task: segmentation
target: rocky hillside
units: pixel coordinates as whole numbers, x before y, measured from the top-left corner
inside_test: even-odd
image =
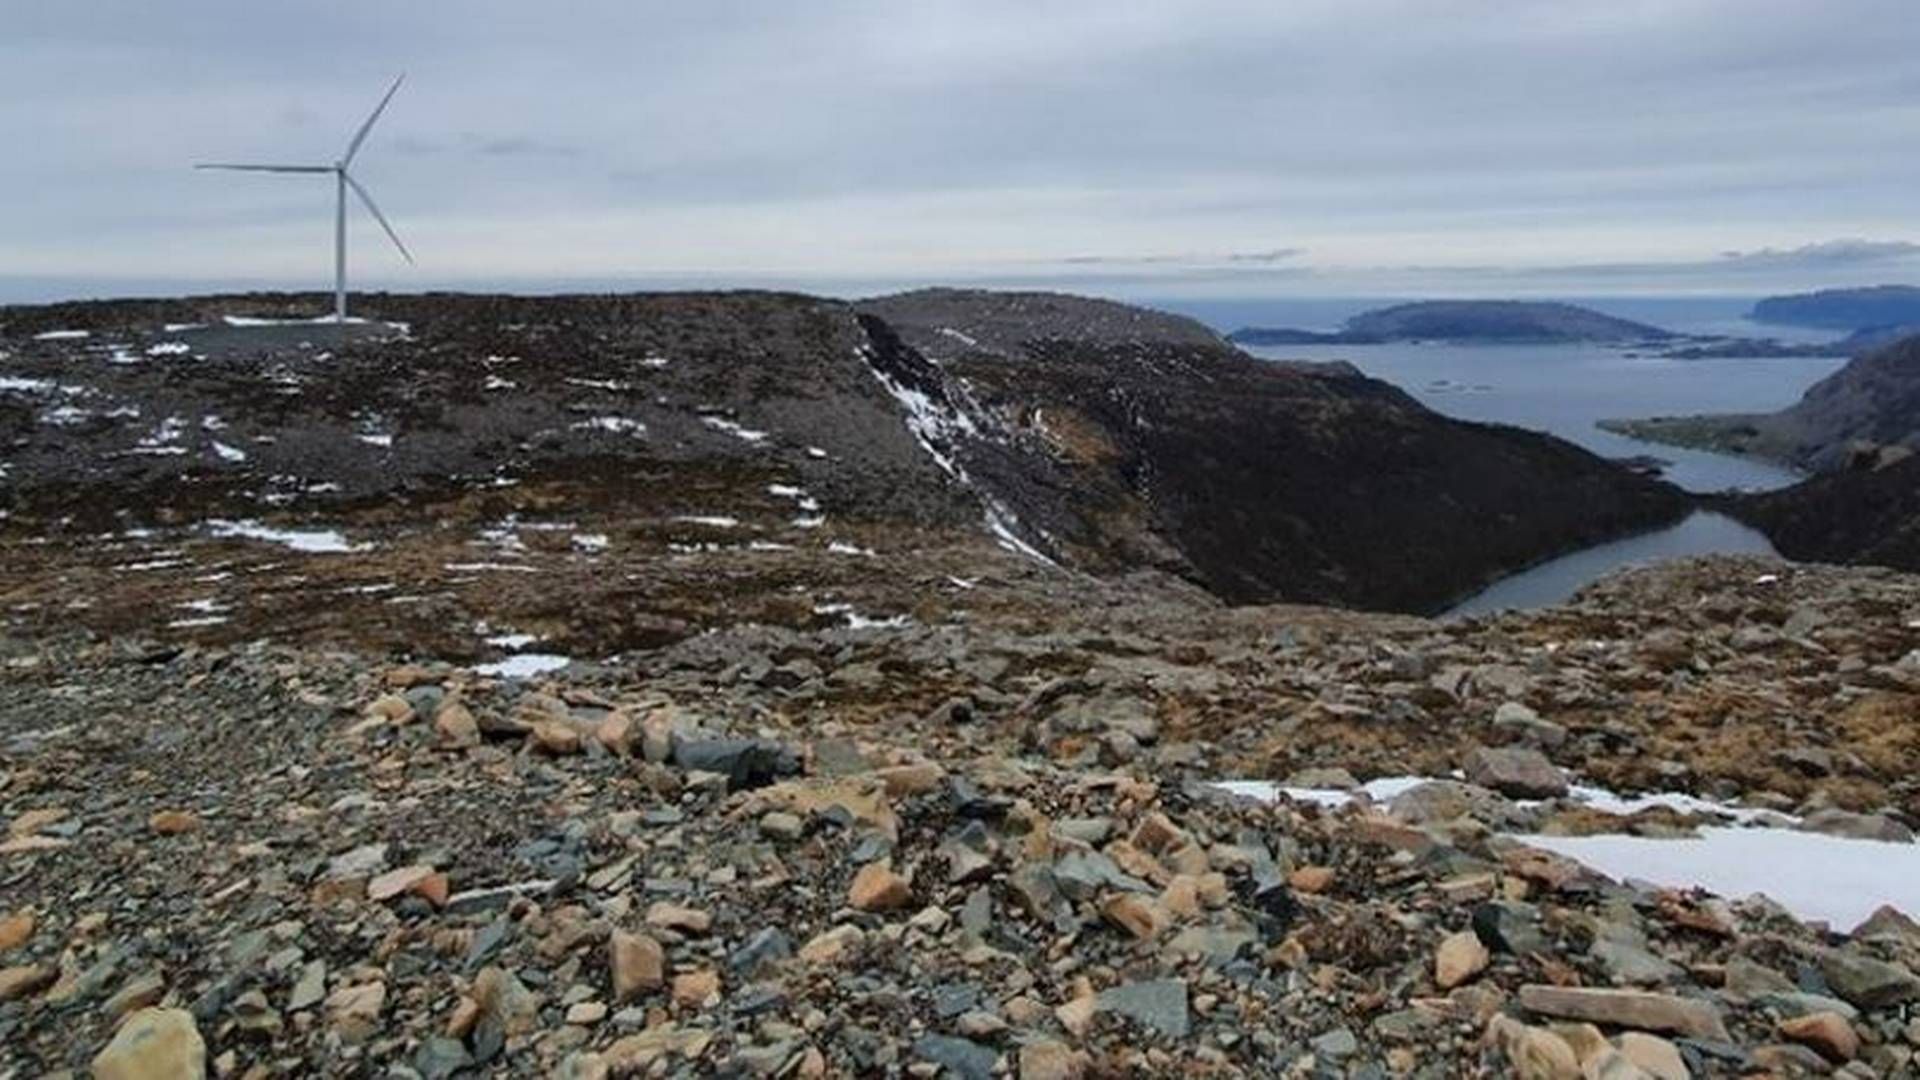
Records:
[[[1555,611],[1455,624],[1303,608],[1224,608],[1156,589],[1051,576],[996,580],[1031,561],[988,548],[937,610],[883,625],[783,629],[743,620],[673,646],[522,679],[305,646],[300,633],[232,648],[69,633],[0,637],[0,1072],[25,1076],[842,1076],[1076,1079],[1103,1076],[1905,1077],[1920,1051],[1920,926],[1877,902],[1857,871],[1822,897],[1847,916],[1822,922],[1772,900],[1603,875],[1553,851],[1577,837],[1687,845],[1717,834],[1871,849],[1880,864],[1910,858],[1920,700],[1920,585],[1911,577],[1723,558],[1614,579]],[[1804,869],[1763,857],[1768,892],[1791,895]],[[1286,780],[1249,796],[1212,786],[1227,778]],[[1601,798],[1590,785],[1694,796]],[[287,571],[315,571],[326,553],[291,553]],[[699,555],[721,577],[731,556]]]
[[[1080,564],[1110,570],[1149,564],[1177,570],[1234,603],[1286,599],[1404,610],[1433,610],[1489,580],[1471,564],[1525,565],[1527,551],[1565,550],[1673,517],[1681,508],[1678,494],[1554,439],[1520,431],[1444,419],[1389,385],[1360,375],[1347,365],[1273,364],[1195,336],[1198,326],[1180,319],[1165,338],[1147,341],[1124,325],[1114,334],[1072,337],[1045,326],[1019,342],[999,337],[992,348],[975,346],[1005,309],[999,294],[947,293],[935,304],[922,295],[862,304],[946,376],[953,406],[978,430],[1004,433],[984,440],[957,424],[947,437],[955,460],[1048,545]]]
[[[1448,421],[1346,368],[1267,364],[1246,357],[1189,320],[1071,297],[932,291],[850,305],[807,297],[748,293],[604,297],[374,296],[360,306],[378,321],[342,328],[290,319],[309,298],[260,296],[8,309],[0,323],[0,433],[8,547],[48,574],[109,575],[128,564],[147,567],[137,586],[76,616],[127,631],[160,594],[191,590],[197,550],[265,529],[337,532],[341,572],[453,602],[467,588],[516,595],[474,552],[543,551],[513,532],[515,522],[563,523],[589,541],[551,553],[573,556],[589,596],[609,589],[590,572],[595,558],[652,559],[642,573],[671,575],[671,556],[713,545],[736,551],[746,579],[763,584],[818,562],[821,575],[878,541],[926,549],[998,542],[1051,571],[1170,572],[1235,601],[1294,599],[1430,611],[1507,570],[1679,514],[1681,496],[1550,438]],[[594,632],[596,649],[694,630],[715,598],[659,588],[622,594],[622,617]],[[387,626],[395,614],[378,595],[349,593],[319,609],[275,618],[353,621],[342,605],[376,608],[366,626]],[[770,609],[765,589],[741,585],[737,602]],[[208,633],[246,634],[251,616],[240,612]]]
[[[1736,514],[1764,531],[1783,555],[1800,560],[1868,564],[1920,571],[1920,458],[1907,455],[1882,466],[1878,456],[1842,472],[1821,475],[1788,489],[1735,500],[1731,508]]]

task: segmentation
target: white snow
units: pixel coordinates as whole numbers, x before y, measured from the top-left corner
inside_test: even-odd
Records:
[[[831,553],[845,555],[867,557],[876,557],[877,553],[872,548],[864,548],[842,541],[834,541],[829,543],[827,550]]]
[[[1295,787],[1268,781],[1216,781],[1212,786],[1229,793],[1270,802],[1276,801],[1283,795],[1295,802],[1311,803],[1330,808],[1338,808],[1352,801],[1362,791],[1375,802],[1388,801],[1405,791],[1429,781],[1428,777],[1401,776],[1376,779],[1351,792],[1339,789]]]
[[[1622,796],[1599,787],[1571,784],[1566,800],[1606,814],[1628,816],[1653,807],[1667,807],[1683,814],[1718,815],[1743,824],[1764,820],[1788,822],[1793,820],[1768,811],[1750,809],[1712,801],[1681,793],[1656,793],[1633,796]],[[1273,802],[1283,795],[1296,802],[1308,802],[1332,808],[1343,806],[1363,792],[1375,802],[1386,802],[1412,788],[1435,779],[1460,779],[1456,777],[1393,776],[1376,779],[1363,784],[1353,792],[1337,789],[1288,786],[1269,781],[1222,781],[1213,786],[1232,793]],[[1516,800],[1517,806],[1537,805],[1537,801]]]
[[[717,528],[733,528],[739,525],[738,519],[729,516],[711,515],[682,515],[671,519],[676,522],[699,525]]]
[[[209,616],[186,618],[171,621],[167,624],[169,628],[180,629],[197,628],[223,624],[230,620],[225,616],[214,615]]]
[[[183,355],[190,352],[190,346],[183,342],[160,342],[150,346],[145,350],[146,356],[157,357],[172,355]]]
[[[644,435],[647,429],[645,424],[632,418],[611,416],[598,416],[574,423],[570,427],[575,430],[595,430],[618,434]]]
[[[518,384],[513,381],[496,375],[489,374],[483,383],[483,391],[499,391],[516,389]]]
[[[1826,921],[1832,928],[1847,931],[1885,904],[1909,914],[1920,914],[1920,845],[1849,839],[1779,828],[1717,828],[1701,828],[1699,838],[1662,839],[1617,835],[1576,837],[1518,836],[1525,844],[1570,857],[1611,878],[1641,880],[1668,887],[1699,887],[1735,900],[1761,892],[1803,919]]]
[[[222,317],[225,324],[231,327],[267,327],[276,326],[337,325],[342,321],[330,314],[309,318],[281,319],[228,315]],[[365,325],[369,321],[362,317],[349,316],[343,321],[349,325]],[[384,324],[405,334],[408,328],[406,323],[391,322]],[[169,326],[170,331],[188,328],[185,326]]]
[[[177,603],[175,607],[196,612],[202,614],[214,614],[230,610],[231,606],[220,602],[215,596]]]
[[[484,639],[487,644],[510,650],[517,651],[540,640],[537,636],[528,634],[514,633],[507,633],[488,637]]]
[[[707,416],[701,418],[703,423],[714,430],[733,435],[749,443],[761,443],[769,437],[769,432],[746,428],[735,422],[722,417]]]
[[[537,573],[535,568],[523,565],[482,561],[465,563],[447,563],[442,566],[444,570],[457,573],[489,571],[528,573]]]
[[[604,552],[609,546],[609,539],[606,534],[590,533],[585,533],[572,536],[570,542],[575,549],[587,553],[595,553]]]
[[[872,618],[850,611],[845,613],[848,629],[899,628],[908,625],[911,620],[904,614],[881,618]]]
[[[369,545],[351,545],[340,531],[311,529],[303,530],[273,528],[251,520],[233,521],[215,519],[203,524],[215,537],[236,537],[280,544],[300,552],[332,554],[365,550]]]
[[[767,493],[776,497],[795,499],[805,498],[806,494],[803,488],[794,485],[775,483],[767,486]]]
[[[828,455],[827,451],[821,447],[813,446],[806,446],[805,451],[808,456],[815,459],[826,459]]]
[[[979,342],[975,338],[959,330],[949,327],[940,327],[937,332],[942,335],[958,341],[969,347],[979,347]]]
[[[244,451],[216,440],[211,443],[213,451],[223,460],[231,462],[243,462],[247,460],[248,456]]]
[[[649,355],[640,362],[645,367],[653,369],[663,369],[669,366],[670,361],[666,357],[657,355]]]
[[[823,526],[827,519],[821,515],[802,515],[791,520],[791,525],[796,528],[805,529],[814,529]]]
[[[478,675],[514,679],[526,678],[563,668],[572,662],[570,658],[553,654],[519,653],[498,662],[475,666],[472,670]]]
[[[89,338],[91,332],[84,330],[52,330],[39,333],[34,335],[34,340],[44,341],[63,340],[77,340]]]
[[[393,445],[394,438],[393,434],[360,434],[356,436],[359,441],[376,447],[389,448]]]
[[[0,392],[37,393],[45,393],[54,390],[54,385],[51,381],[38,379],[7,376],[0,376]]]
[[[874,364],[872,350],[864,345],[856,349],[856,355],[865,362],[873,375],[906,412],[906,427],[939,468],[960,484],[973,487],[965,469],[951,456],[952,439],[961,434],[978,437],[981,433],[965,409],[941,407],[924,392],[904,385],[891,377]],[[1057,564],[1017,535],[1018,519],[1008,508],[976,489],[984,506],[985,523],[999,545],[1008,551],[1031,558],[1051,568],[1058,568]]]
[[[633,384],[617,380],[606,380],[570,377],[563,380],[566,384],[578,387],[603,390],[611,392],[620,392],[632,389]]]
[[[201,323],[170,323],[162,325],[165,333],[177,333],[204,328],[205,324]]]

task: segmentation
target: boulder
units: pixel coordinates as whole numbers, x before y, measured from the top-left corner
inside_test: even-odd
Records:
[[[191,1014],[183,1009],[144,1008],[135,1012],[122,1023],[108,1044],[92,1060],[92,1072],[96,1080],[201,1080],[206,1074],[206,1047]]]
[[[1626,990],[1562,987],[1530,983],[1522,987],[1517,998],[1522,1009],[1552,1018],[1582,1021],[1625,1028],[1682,1035],[1698,1039],[1726,1041],[1730,1038],[1718,1009],[1708,1001],[1672,995]]]
[[[1565,774],[1538,751],[1520,747],[1483,747],[1472,751],[1464,764],[1465,777],[1471,782],[1510,797],[1540,799],[1557,797],[1567,794],[1568,784]]]

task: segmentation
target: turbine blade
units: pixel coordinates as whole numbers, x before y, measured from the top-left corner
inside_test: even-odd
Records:
[[[349,174],[342,171],[342,176],[385,231],[387,235],[409,264],[414,262],[410,253],[364,187]]]
[[[335,170],[330,166],[322,166],[263,164],[209,163],[199,163],[192,166],[197,169],[292,173],[329,173]]]
[[[371,129],[397,91],[405,77],[403,72],[395,80],[379,103],[359,129],[353,138],[341,162],[343,169],[350,164]]]

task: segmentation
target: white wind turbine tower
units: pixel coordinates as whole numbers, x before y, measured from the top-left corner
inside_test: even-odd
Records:
[[[196,164],[194,168],[278,173],[329,174],[334,175],[336,190],[335,239],[335,291],[334,320],[344,324],[347,316],[346,267],[346,192],[350,187],[378,222],[404,258],[411,264],[414,259],[364,187],[350,174],[349,167],[369,132],[405,78],[403,73],[395,81],[355,134],[342,157],[331,165],[301,165],[218,163]]]

